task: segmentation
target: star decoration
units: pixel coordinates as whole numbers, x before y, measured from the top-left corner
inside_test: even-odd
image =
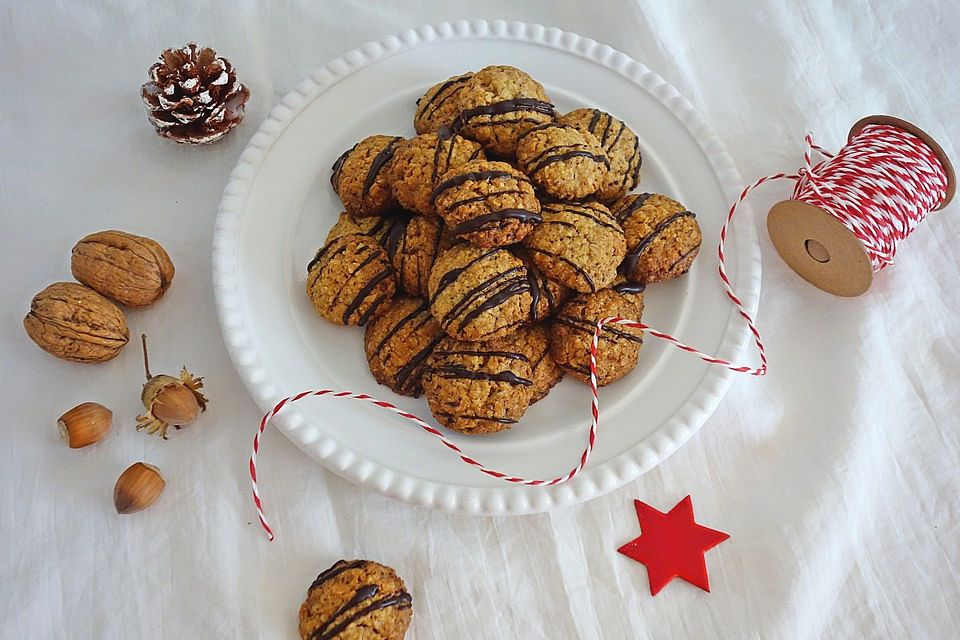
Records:
[[[708,592],[709,586],[704,553],[730,537],[727,533],[705,527],[695,522],[691,498],[689,494],[666,514],[638,500],[634,500],[642,534],[619,548],[618,552],[646,565],[651,594],[655,595],[674,578],[678,577]]]

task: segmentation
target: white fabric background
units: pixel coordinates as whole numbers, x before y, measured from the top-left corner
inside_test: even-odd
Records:
[[[589,2],[549,3],[408,1],[287,3],[103,2],[28,3],[8,0],[0,4],[0,386],[4,409],[0,425],[0,635],[4,638],[293,638],[303,592],[317,573],[340,557],[376,558],[397,568],[413,592],[416,613],[408,638],[942,638],[960,634],[960,418],[960,287],[957,280],[960,203],[936,214],[906,243],[896,264],[861,299],[837,299],[805,285],[778,260],[761,225],[764,271],[760,318],[772,365],[766,380],[737,379],[720,408],[694,439],[652,472],[609,496],[552,513],[520,518],[459,517],[413,508],[357,488],[325,471],[271,430],[262,462],[279,541],[266,543],[249,502],[245,460],[258,413],[228,361],[215,317],[209,263],[213,218],[226,178],[244,145],[273,104],[303,77],[348,48],[419,23],[466,17],[521,19],[579,32],[623,50],[658,72],[694,102],[724,141],[745,178],[799,166],[802,135],[809,127],[827,147],[836,147],[858,117],[886,112],[912,120],[933,134],[957,162],[960,133],[960,7],[946,2]],[[158,238],[177,263],[176,283],[159,305],[128,314],[133,331],[151,335],[154,370],[174,370],[183,362],[205,378],[212,408],[198,423],[164,442],[134,432],[142,373],[135,345],[110,364],[89,368],[55,360],[31,345],[19,325],[33,293],[69,275],[69,248],[88,231],[117,227]],[[208,149],[179,147],[152,134],[137,93],[158,51],[190,39],[212,44],[233,61],[253,94],[242,128]],[[689,492],[700,520],[733,536],[707,555],[713,593],[676,581],[652,599],[643,567],[614,552],[638,533],[633,497],[667,510]],[[155,507],[134,517],[116,517],[109,497],[119,471],[140,458],[161,466],[168,488]],[[116,428],[100,446],[73,452],[59,442],[54,423],[63,410],[90,399],[114,408]],[[786,187],[772,187],[752,201],[758,213],[785,195]]]

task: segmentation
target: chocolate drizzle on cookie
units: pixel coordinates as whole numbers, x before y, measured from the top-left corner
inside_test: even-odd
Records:
[[[629,280],[626,280],[611,287],[614,291],[623,295],[636,295],[644,292],[646,287],[644,283],[637,282]]]
[[[542,221],[542,216],[538,213],[524,209],[514,208],[508,208],[479,215],[469,219],[453,227],[450,231],[455,235],[460,235],[484,229],[485,227],[494,226],[505,220],[514,219],[524,223],[538,223]]]
[[[365,198],[368,195],[380,172],[383,168],[392,158],[398,145],[404,138],[397,136],[392,138],[388,144],[382,149],[378,153],[372,161],[365,179],[362,193]]]
[[[451,78],[439,85],[436,91],[431,94],[424,103],[422,98],[415,101],[418,107],[416,116],[416,120],[424,120],[430,117],[447,102],[458,94],[463,87],[463,83],[467,81],[473,74],[471,73]]]
[[[528,175],[532,175],[537,173],[546,167],[553,164],[566,161],[578,157],[584,157],[609,168],[610,164],[609,160],[605,154],[595,154],[585,145],[578,144],[574,145],[556,145],[545,150],[533,158],[526,164],[525,168]],[[564,149],[568,150],[561,153],[554,153]]]
[[[585,269],[568,258],[555,252],[527,246],[528,251],[547,256],[560,261],[572,268],[584,281],[591,291],[596,291],[596,286],[594,280]]]
[[[671,223],[682,218],[689,217],[695,218],[695,214],[689,211],[683,211],[671,215],[660,222],[648,235],[641,239],[635,247],[627,252],[623,265],[624,272],[628,274],[632,273],[636,267],[638,261],[641,254]]]
[[[575,330],[588,334],[592,336],[595,332],[597,321],[589,320],[567,314],[556,317],[555,322],[565,325]],[[619,338],[642,344],[643,340],[642,337],[634,335],[618,328],[605,325],[602,330],[600,336],[601,340],[615,340]]]
[[[357,147],[360,144],[358,143],[345,151],[339,156],[331,167],[332,173],[330,179],[331,184],[337,191],[340,177],[342,171],[343,165],[347,158]]]
[[[519,182],[525,182],[530,184],[530,180],[518,172],[503,170],[483,170],[485,171],[468,172],[456,175],[441,182],[437,185],[432,194],[432,198],[434,201],[444,192],[449,189],[460,186],[469,181],[480,181],[491,180],[501,178],[510,178]]]
[[[634,196],[633,200],[625,207],[614,212],[615,217],[622,225],[631,215],[642,207],[646,202],[650,198],[655,194],[652,193],[644,193]]]
[[[403,590],[374,601],[348,615],[351,610],[376,597],[380,592],[380,587],[374,583],[358,587],[351,598],[308,635],[309,640],[332,640],[353,623],[373,612],[388,607],[403,609],[412,607],[412,601],[410,594]],[[338,575],[353,569],[362,569],[371,563],[364,560],[345,561],[340,560],[320,574],[308,589],[308,593],[325,584]]]
[[[486,105],[482,105],[462,111],[454,121],[453,126],[454,130],[458,130],[465,126],[476,124],[470,122],[473,118],[481,116],[490,116],[491,120],[482,124],[488,125],[505,124],[512,121],[493,120],[494,116],[504,115],[514,113],[530,112],[542,114],[552,118],[557,115],[553,104],[533,98],[515,98]],[[525,118],[520,118],[516,121],[525,121]]]

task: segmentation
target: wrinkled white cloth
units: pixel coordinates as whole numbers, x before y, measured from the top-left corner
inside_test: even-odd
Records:
[[[853,121],[872,113],[898,114],[928,130],[957,162],[960,121],[960,5],[941,1],[720,3],[607,1],[547,3],[419,1],[282,3],[108,2],[3,2],[0,6],[0,383],[4,409],[0,425],[0,638],[293,638],[304,591],[318,572],[342,556],[378,559],[397,568],[415,597],[411,640],[475,638],[945,638],[960,635],[960,284],[960,203],[929,217],[864,297],[837,299],[805,284],[776,257],[758,214],[764,269],[759,323],[769,348],[770,374],[766,379],[737,379],[716,413],[693,439],[653,471],[608,496],[548,514],[511,518],[452,516],[405,505],[358,488],[324,470],[271,429],[261,461],[279,541],[267,544],[251,508],[245,462],[258,413],[230,364],[216,322],[209,263],[214,216],[227,175],[263,116],[298,81],[343,51],[410,26],[463,17],[519,19],[577,31],[624,51],[654,69],[694,102],[726,145],[745,179],[800,166],[803,134],[810,128],[827,148],[840,145]],[[19,325],[32,295],[52,281],[69,279],[69,249],[80,236],[103,228],[129,229],[161,240],[177,265],[175,284],[160,304],[128,313],[132,331],[150,334],[153,369],[175,371],[182,363],[204,376],[212,410],[165,443],[133,431],[142,377],[139,351],[131,345],[111,364],[83,367],[47,357],[28,341]],[[137,92],[159,50],[193,39],[212,44],[231,59],[252,91],[246,123],[224,141],[206,148],[179,147],[152,134]],[[666,510],[691,493],[699,521],[733,536],[707,555],[712,593],[676,580],[651,598],[644,567],[615,552],[638,533],[633,498]],[[135,516],[117,517],[110,500],[114,480],[127,465],[142,458],[160,466],[168,483],[157,505]],[[59,442],[54,420],[67,408],[91,399],[115,410],[115,428],[99,446],[73,452]],[[789,190],[781,184],[757,192],[752,209],[762,213]]]

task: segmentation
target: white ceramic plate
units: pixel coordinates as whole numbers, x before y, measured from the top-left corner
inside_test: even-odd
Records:
[[[510,64],[524,69],[543,84],[561,113],[579,106],[595,106],[621,117],[638,133],[644,158],[640,190],[668,193],[696,212],[704,234],[703,251],[688,275],[676,281],[647,287],[645,321],[707,351],[736,359],[748,336],[722,292],[716,273],[715,248],[725,209],[742,183],[730,158],[693,106],[659,76],[626,55],[577,34],[525,23],[463,21],[426,26],[367,44],[325,65],[276,105],[244,151],[226,187],[217,220],[213,254],[213,275],[222,331],[235,366],[258,405],[266,412],[281,398],[302,390],[328,387],[368,393],[429,419],[426,401],[398,396],[375,383],[363,359],[362,330],[335,326],[320,319],[304,294],[305,267],[342,209],[327,180],[335,157],[359,139],[377,132],[411,136],[414,102],[429,86],[452,75],[491,64]],[[286,408],[272,423],[299,447],[339,475],[398,499],[444,510],[478,514],[523,514],[590,499],[636,478],[681,446],[711,414],[729,385],[729,373],[647,337],[638,367],[626,378],[601,390],[601,417],[597,445],[587,468],[570,482],[550,488],[523,487],[491,478],[462,463],[437,441],[407,421],[364,402],[311,398]],[[474,457],[492,468],[530,478],[552,478],[575,466],[589,426],[589,387],[566,379],[509,431],[483,437],[449,436]],[[727,258],[736,287],[749,309],[755,309],[760,283],[759,246],[753,224],[741,224],[734,231]]]

